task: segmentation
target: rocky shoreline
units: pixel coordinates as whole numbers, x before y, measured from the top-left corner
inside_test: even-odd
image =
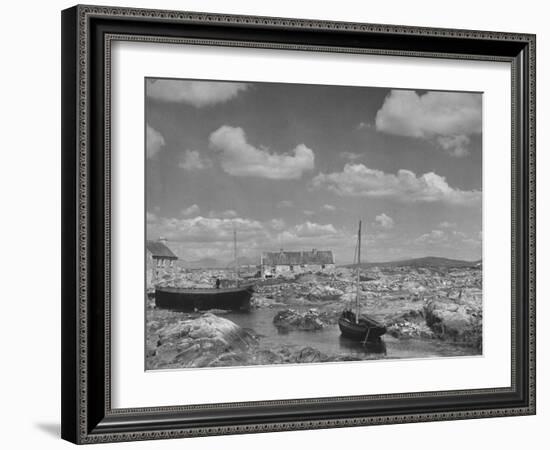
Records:
[[[245,329],[228,318],[225,311],[198,312],[189,314],[157,309],[152,298],[148,301],[147,316],[146,365],[148,370],[174,368],[236,366],[357,360],[363,357],[345,351],[328,354],[312,345],[299,347],[284,345],[266,349],[262,344],[262,329]],[[435,289],[428,283],[412,282],[400,274],[392,277],[367,275],[363,276],[361,309],[387,325],[387,336],[400,341],[424,341],[450,343],[463,347],[466,354],[480,354],[482,350],[482,305],[480,291],[477,287],[462,286],[458,289]],[[293,279],[258,282],[252,301],[252,310],[272,311],[272,326],[280,333],[316,333],[336,326],[341,310],[355,298],[352,271],[342,269],[328,276],[310,274]],[[193,275],[205,286],[207,277],[204,273]],[[192,285],[194,277],[184,276],[186,286]]]
[[[235,366],[309,363],[346,360],[355,359],[336,355],[327,355],[312,347],[305,347],[297,350],[287,347],[270,350],[259,347],[259,337],[249,330],[245,330],[226,318],[220,317],[208,312],[200,315],[195,318],[181,318],[159,327],[157,321],[153,320],[154,324],[149,330],[147,342],[147,370],[178,368]]]

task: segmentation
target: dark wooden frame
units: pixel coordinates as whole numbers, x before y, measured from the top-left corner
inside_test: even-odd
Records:
[[[526,34],[425,28],[367,24],[88,6],[76,6],[62,12],[62,438],[77,443],[87,443],[334,427],[535,414],[535,35]],[[123,410],[112,409],[110,398],[110,45],[113,40],[125,40],[251,47],[357,53],[482,60],[507,61],[512,65],[512,212],[512,385],[505,388],[290,400]]]

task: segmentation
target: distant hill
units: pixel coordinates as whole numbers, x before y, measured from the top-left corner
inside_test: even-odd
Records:
[[[361,263],[361,268],[382,267],[418,267],[453,268],[481,266],[482,260],[472,261],[467,261],[442,257],[428,256],[429,257],[414,258],[410,259],[384,262],[365,262]],[[229,269],[233,268],[233,261],[221,261],[211,257],[207,257],[192,261],[179,260],[179,264],[184,267],[190,269],[196,269],[200,268],[209,269]],[[260,261],[256,258],[243,257],[239,257],[239,266],[252,265],[258,265]],[[356,267],[352,264],[344,264],[343,267]]]
[[[365,268],[376,267],[374,266],[383,267],[440,267],[456,268],[463,267],[473,267],[481,265],[481,260],[473,261],[468,261],[439,257],[430,256],[426,257],[416,258],[396,261],[382,262],[369,262],[361,263],[361,267]],[[345,266],[346,267],[354,267],[353,263]]]

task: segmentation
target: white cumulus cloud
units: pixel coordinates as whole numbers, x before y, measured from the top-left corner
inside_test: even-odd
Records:
[[[394,198],[406,202],[441,202],[456,205],[478,205],[481,199],[481,191],[475,190],[467,191],[454,188],[449,185],[444,177],[431,172],[418,176],[412,171],[400,169],[396,174],[391,174],[378,170],[369,168],[362,164],[346,164],[342,172],[337,172],[328,174],[320,173],[312,179],[311,187],[315,189],[324,188],[341,196],[356,197]]]
[[[467,156],[470,152],[468,146],[470,143],[470,138],[465,135],[456,135],[452,136],[440,136],[436,139],[439,145],[448,153],[452,156],[459,157]]]
[[[211,243],[215,242],[232,241],[234,230],[237,230],[240,241],[244,241],[254,238],[266,238],[266,234],[262,223],[256,220],[241,218],[214,218],[199,216],[191,218],[160,218],[154,223],[148,225],[148,233],[166,237],[169,241],[190,243],[195,242]]]
[[[368,128],[372,128],[372,124],[370,123],[365,122],[361,122],[357,125],[357,129],[360,130]]]
[[[239,93],[248,89],[248,84],[244,83],[205,81],[171,80],[162,79],[158,80],[150,80],[147,84],[147,96],[153,99],[162,101],[184,103],[200,108],[226,102],[236,97]]]
[[[469,153],[468,146],[470,142],[470,135],[481,133],[482,119],[482,94],[470,93],[440,92],[431,91],[419,96],[415,91],[407,90],[392,90],[377,113],[375,121],[376,129],[386,133],[402,136],[434,140],[442,149],[451,155],[457,157],[465,156]]]
[[[199,258],[210,257],[222,260],[228,260],[233,257],[233,231],[237,231],[240,254],[256,257],[263,251],[283,248],[296,251],[314,248],[338,249],[346,255],[352,254],[355,243],[355,235],[351,235],[344,229],[340,229],[329,223],[324,224],[308,221],[288,226],[282,218],[274,218],[264,221],[260,221],[249,218],[237,217],[205,217],[200,215],[191,217],[180,215],[180,217],[161,217],[152,214],[148,215],[147,234],[152,239],[162,235],[170,242],[171,246],[181,258],[188,261]]]
[[[296,179],[301,177],[303,172],[314,169],[314,152],[303,144],[298,145],[291,153],[279,154],[270,152],[266,149],[256,147],[248,143],[243,129],[239,127],[233,127],[225,125],[210,134],[210,146],[221,154],[221,165],[224,171],[230,175],[239,176],[257,177],[271,179]]]
[[[307,240],[303,242],[303,239],[310,238],[318,238],[338,235],[338,232],[332,224],[320,224],[308,221],[307,222],[293,226],[284,231],[278,235],[278,242],[290,243],[305,242],[311,242]]]
[[[284,220],[279,218],[276,218],[269,221],[269,226],[273,229],[277,231],[280,231],[284,229],[286,225],[286,224]]]
[[[295,226],[294,230],[297,236],[321,236],[334,234],[338,232],[332,224],[320,224],[312,222],[307,221],[307,222]]]
[[[212,167],[212,160],[207,157],[202,157],[198,151],[194,150],[187,150],[181,157],[178,166],[183,169],[191,171],[194,170],[200,170]]]
[[[415,243],[420,244],[426,243],[427,244],[435,244],[443,242],[448,240],[448,236],[445,232],[441,230],[436,229],[431,231],[420,236],[414,240]]]
[[[197,215],[200,213],[200,209],[198,205],[196,204],[194,204],[189,207],[182,210],[181,214],[186,217],[190,216]]]
[[[441,228],[454,228],[456,227],[456,223],[452,222],[444,221],[440,223],[439,223],[438,227]]]
[[[393,219],[389,216],[384,213],[381,214],[376,216],[375,219],[375,226],[379,228],[386,229],[391,229],[393,228],[395,223]]]
[[[321,224],[308,221],[306,222],[292,226],[279,233],[271,242],[277,242],[281,248],[299,250],[303,250],[309,248],[334,248],[343,249],[352,246],[354,241],[344,230],[338,229],[333,224]],[[350,254],[353,250],[349,248]]]
[[[154,158],[165,145],[165,140],[161,133],[156,130],[147,123],[146,130],[146,154],[148,159]]]

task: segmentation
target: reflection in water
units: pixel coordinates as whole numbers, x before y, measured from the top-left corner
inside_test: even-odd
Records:
[[[454,344],[433,339],[397,339],[388,334],[384,335],[380,342],[369,342],[363,347],[362,343],[347,339],[342,337],[337,324],[329,325],[318,331],[299,331],[281,332],[273,325],[273,318],[278,313],[276,309],[265,308],[253,310],[249,312],[229,312],[223,316],[244,328],[252,331],[259,339],[260,348],[274,351],[286,348],[297,350],[307,347],[311,347],[316,349],[332,358],[369,359],[404,358],[418,358],[469,355],[468,349]]]
[[[360,342],[347,338],[343,336],[340,336],[339,339],[340,346],[342,349],[349,350],[355,353],[362,352],[366,354],[377,354],[387,356],[387,351],[386,344],[384,339],[380,338],[375,341],[368,341],[364,344]]]

